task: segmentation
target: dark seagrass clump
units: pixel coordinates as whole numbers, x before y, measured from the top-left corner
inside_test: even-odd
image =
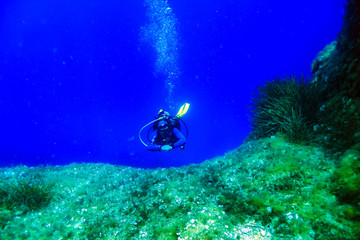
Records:
[[[2,199],[0,206],[7,209],[20,209],[26,211],[30,211],[37,210],[48,205],[55,194],[52,192],[53,184],[44,183],[41,179],[35,178],[31,178],[27,179],[20,180],[16,183],[11,185],[7,184],[0,187],[0,195]]]
[[[279,132],[285,135],[289,141],[296,143],[305,142],[310,139],[313,126],[316,121],[316,113],[319,109],[320,105],[319,98],[319,87],[308,79],[302,77],[290,76],[292,77],[278,78],[267,81],[256,89],[251,106],[251,115],[250,119],[252,126],[252,130],[251,137],[256,139],[271,136]]]

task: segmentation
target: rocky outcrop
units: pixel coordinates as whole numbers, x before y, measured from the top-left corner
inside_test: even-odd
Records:
[[[318,116],[319,122],[314,129],[318,131],[319,141],[324,145],[336,151],[343,152],[355,144],[360,141],[360,1],[354,0],[348,0],[345,11],[343,27],[336,40],[327,46],[317,56],[312,65],[313,81],[318,83],[321,87],[321,107]]]

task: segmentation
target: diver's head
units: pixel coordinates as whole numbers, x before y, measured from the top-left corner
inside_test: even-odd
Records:
[[[158,112],[158,118],[161,117],[166,118],[166,119],[170,118],[170,116],[169,112],[163,110],[160,110],[159,114]]]

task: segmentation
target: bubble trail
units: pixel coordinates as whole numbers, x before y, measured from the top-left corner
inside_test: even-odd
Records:
[[[149,43],[154,49],[156,54],[155,71],[154,69],[155,76],[162,76],[165,78],[164,82],[167,93],[166,101],[171,109],[174,105],[174,92],[176,84],[180,76],[180,71],[178,65],[178,43],[177,20],[171,8],[170,8],[167,0],[145,0],[145,5],[147,9],[147,15],[149,19],[149,24],[142,28],[142,37],[144,41]]]

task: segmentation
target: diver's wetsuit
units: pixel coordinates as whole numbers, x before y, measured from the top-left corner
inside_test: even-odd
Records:
[[[182,133],[176,128],[173,128],[172,131],[173,135],[172,142],[170,143],[160,144],[158,143],[162,141],[159,141],[160,136],[158,136],[158,130],[155,130],[152,134],[150,140],[151,138],[151,144],[148,145],[148,150],[151,151],[160,151],[162,146],[165,145],[170,145],[174,148],[180,147],[186,143],[186,139]]]

